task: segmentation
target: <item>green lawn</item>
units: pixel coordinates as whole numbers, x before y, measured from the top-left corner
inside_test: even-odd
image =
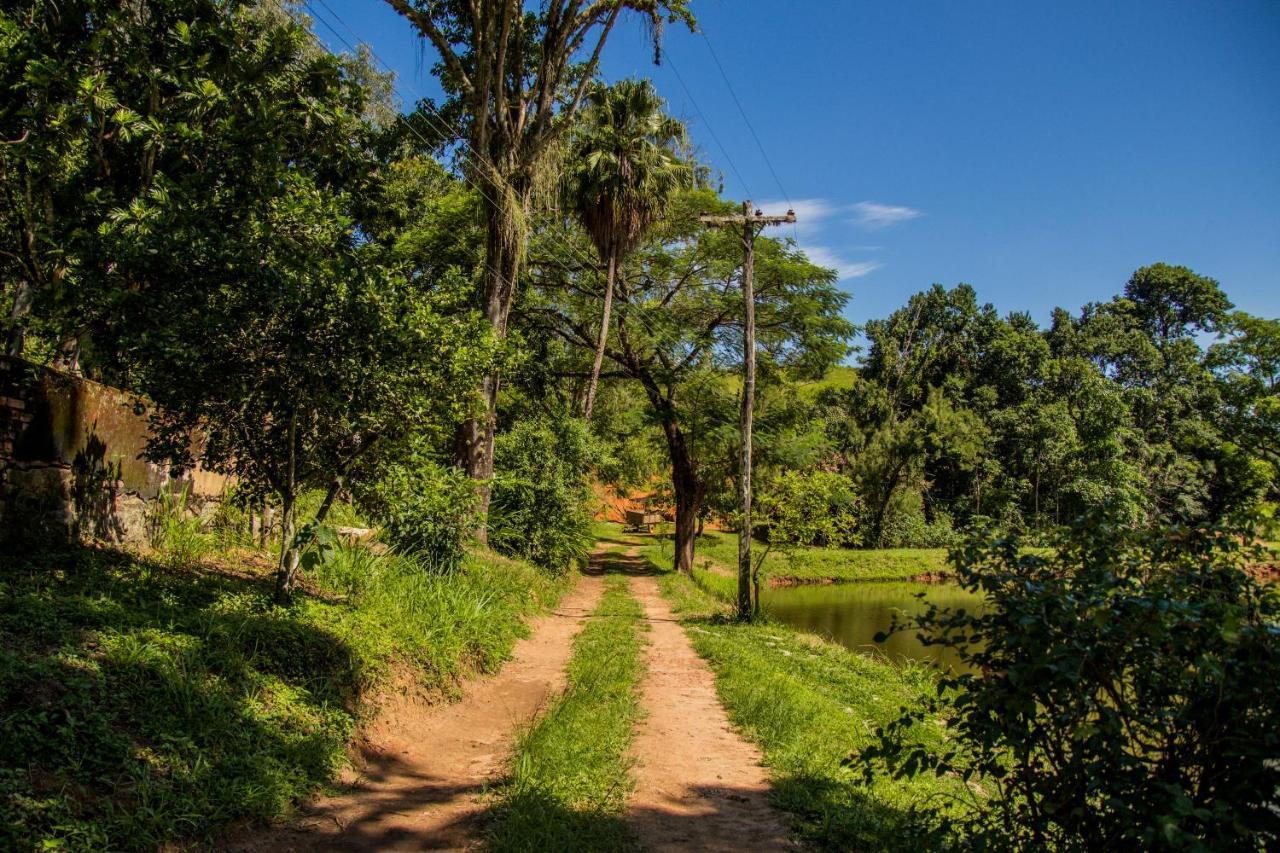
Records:
[[[915,811],[928,803],[957,808],[961,797],[974,796],[955,779],[921,778],[909,781],[878,778],[869,786],[863,783],[861,764],[847,761],[870,743],[876,728],[897,718],[900,707],[914,705],[934,690],[935,671],[925,665],[898,666],[775,623],[738,624],[724,617],[733,592],[733,580],[699,572],[699,584],[668,572],[662,579],[664,594],[673,602],[696,649],[716,672],[718,693],[735,724],[762,748],[774,788],[775,803],[792,814],[799,836],[818,849],[912,850],[929,848],[936,843],[929,820]],[[670,547],[655,538],[612,533],[610,538],[641,544],[641,553],[657,566],[668,564]],[[943,748],[940,725],[926,724],[915,733],[928,748]]]
[[[449,693],[470,673],[494,669],[508,654],[528,615],[554,601],[562,586],[529,566],[486,554],[473,555],[452,575],[430,574],[410,561],[350,548],[307,582],[307,588],[288,609],[271,604],[270,558],[247,553],[187,565],[167,554],[143,558],[116,550],[84,548],[61,553],[0,558],[0,806],[0,849],[153,849],[204,842],[234,820],[274,818],[332,778],[345,760],[345,748],[369,700],[396,665],[415,669],[424,688]]]
[[[497,789],[490,843],[498,851],[595,851],[632,849],[636,846],[621,818],[632,783],[627,753],[640,712],[637,686],[643,673],[641,608],[629,593],[625,577],[609,577],[602,601],[575,641],[566,691],[518,742],[508,779]]]
[[[762,575],[772,578],[793,578],[807,580],[867,581],[874,580],[903,580],[926,574],[947,573],[946,548],[861,550],[837,548],[801,547],[789,552],[775,548],[769,552],[762,567]],[[737,533],[708,532],[697,540],[695,561],[700,567],[706,559],[727,569],[737,566]],[[766,546],[758,542],[753,544],[753,554],[761,554]]]

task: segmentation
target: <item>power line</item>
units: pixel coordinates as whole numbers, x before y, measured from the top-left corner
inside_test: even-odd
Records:
[[[415,90],[410,93],[417,96],[417,103],[424,105],[438,124],[433,123],[434,129],[439,130],[443,127],[445,136],[457,140],[478,160],[490,168],[495,169],[469,142],[457,127],[453,125]],[[397,80],[394,70],[348,25],[344,19],[323,0],[316,0],[358,43],[364,44],[370,56]],[[303,0],[303,4],[317,21],[323,24],[353,55],[357,53],[357,47],[348,40],[323,16],[318,13],[309,0]],[[661,334],[644,314],[638,312],[635,317],[657,342],[670,346],[677,346],[681,341],[673,336]],[[569,255],[588,269],[594,269],[595,265],[583,252],[567,240],[553,240],[555,244],[567,251]],[[406,118],[403,114],[397,113],[397,118],[412,133],[430,148],[432,144]],[[469,185],[491,204],[497,204],[478,184],[464,173],[461,177],[464,183]],[[695,391],[720,378],[717,374],[709,374],[689,387],[687,391]],[[485,258],[485,267],[500,280],[505,281],[503,274],[492,267]],[[307,29],[308,34],[321,49],[328,50],[315,33]],[[737,174],[736,166],[722,145],[721,149]],[[693,102],[692,95],[681,78],[681,84]],[[287,15],[287,10],[279,0],[273,0]],[[392,91],[397,89],[396,83],[392,82]],[[695,109],[702,115],[694,101]],[[708,129],[715,135],[708,122]],[[723,419],[727,424],[729,419]]]
[[[690,89],[685,82],[675,63],[667,55],[666,63],[672,70],[685,93],[714,141],[724,156],[734,174],[749,196],[754,194],[738,169],[727,149],[720,140],[712,125],[700,108]]]
[[[739,112],[748,128],[778,187],[790,207],[792,203],[767,152],[753,126],[723,66],[720,61],[704,28],[698,28],[702,36]]]

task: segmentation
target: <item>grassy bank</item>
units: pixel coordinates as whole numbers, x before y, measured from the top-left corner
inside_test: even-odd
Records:
[[[770,578],[789,578],[812,582],[829,580],[838,581],[904,580],[923,575],[947,574],[947,548],[913,549],[880,549],[864,550],[839,548],[801,547],[786,552],[775,548],[768,553],[762,566],[761,575]],[[737,570],[737,534],[730,532],[707,532],[697,540],[695,561],[700,567],[707,559],[722,569]],[[765,544],[753,543],[753,553],[757,556],[764,552]]]
[[[928,825],[913,811],[924,804],[974,796],[953,779],[879,780],[868,786],[863,783],[861,765],[845,761],[870,743],[876,728],[897,719],[901,706],[915,704],[934,690],[934,670],[924,665],[897,666],[875,656],[852,651],[782,625],[771,623],[739,624],[724,617],[735,590],[732,579],[700,571],[698,583],[670,573],[662,579],[664,594],[673,602],[694,645],[716,673],[718,693],[735,724],[762,748],[774,787],[775,802],[793,815],[798,834],[818,849],[929,849]],[[943,749],[940,727],[926,724],[915,732],[920,742],[930,749]],[[652,538],[635,538],[649,561],[665,566],[662,543]]]
[[[630,789],[628,750],[639,713],[637,686],[642,673],[641,607],[628,593],[624,577],[608,577],[604,599],[575,641],[573,657],[568,667],[568,689],[518,743],[509,777],[497,792],[491,843],[494,849],[505,851],[576,850],[617,850],[635,847],[620,816]]]
[[[471,672],[493,669],[509,652],[528,614],[555,599],[559,584],[528,566],[489,555],[472,555],[462,570],[449,576],[431,575],[410,561],[350,548],[312,578],[291,608],[271,604],[270,558],[247,551],[188,564],[170,554],[142,557],[115,550],[84,548],[32,556],[0,558],[0,787],[0,849],[155,849],[171,841],[202,841],[233,820],[276,817],[332,777],[345,760],[345,747],[373,693],[397,665],[414,668],[424,688],[448,692]]]

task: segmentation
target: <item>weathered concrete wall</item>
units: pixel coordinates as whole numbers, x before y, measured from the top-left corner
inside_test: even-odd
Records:
[[[167,468],[142,459],[149,431],[149,407],[144,399],[95,382],[17,360],[0,358],[0,534],[9,539],[96,538],[111,541],[135,541],[145,538],[148,506],[163,492],[187,488],[193,510],[224,494],[226,478],[198,469],[175,478]]]

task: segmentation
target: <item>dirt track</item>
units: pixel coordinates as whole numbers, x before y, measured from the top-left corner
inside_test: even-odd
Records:
[[[483,810],[478,795],[502,772],[514,734],[527,725],[563,687],[565,666],[572,652],[572,639],[603,594],[603,580],[598,576],[584,576],[553,613],[533,621],[529,637],[516,643],[512,658],[497,674],[472,681],[459,703],[428,706],[406,699],[389,701],[366,732],[357,777],[341,795],[314,800],[293,826],[255,835],[232,849],[260,851],[341,850],[358,851],[464,849],[476,846],[475,819]]]
[[[768,785],[758,751],[732,728],[715,692],[714,674],[696,653],[659,590],[658,579],[632,548],[625,553],[597,551],[588,571],[552,614],[533,621],[529,638],[517,643],[512,658],[499,673],[472,681],[459,703],[427,706],[404,695],[389,700],[365,733],[356,771],[341,794],[312,801],[292,825],[263,832],[247,832],[221,846],[224,850],[263,851],[476,849],[482,842],[483,792],[501,776],[516,733],[528,726],[562,688],[574,637],[603,594],[602,570],[628,575],[631,591],[642,606],[651,629],[645,653],[647,671],[641,685],[643,718],[632,747],[637,785],[624,816],[644,849],[659,851],[791,850],[784,818],[768,802]]]
[[[760,851],[796,849],[787,841],[786,821],[768,802],[769,788],[758,750],[732,728],[715,692],[714,674],[696,652],[661,594],[655,576],[632,578],[631,589],[644,608],[652,629],[647,654],[648,672],[642,687],[642,706],[646,716],[639,727],[632,751],[636,764],[637,787],[629,804],[628,820],[645,849],[657,851]]]

